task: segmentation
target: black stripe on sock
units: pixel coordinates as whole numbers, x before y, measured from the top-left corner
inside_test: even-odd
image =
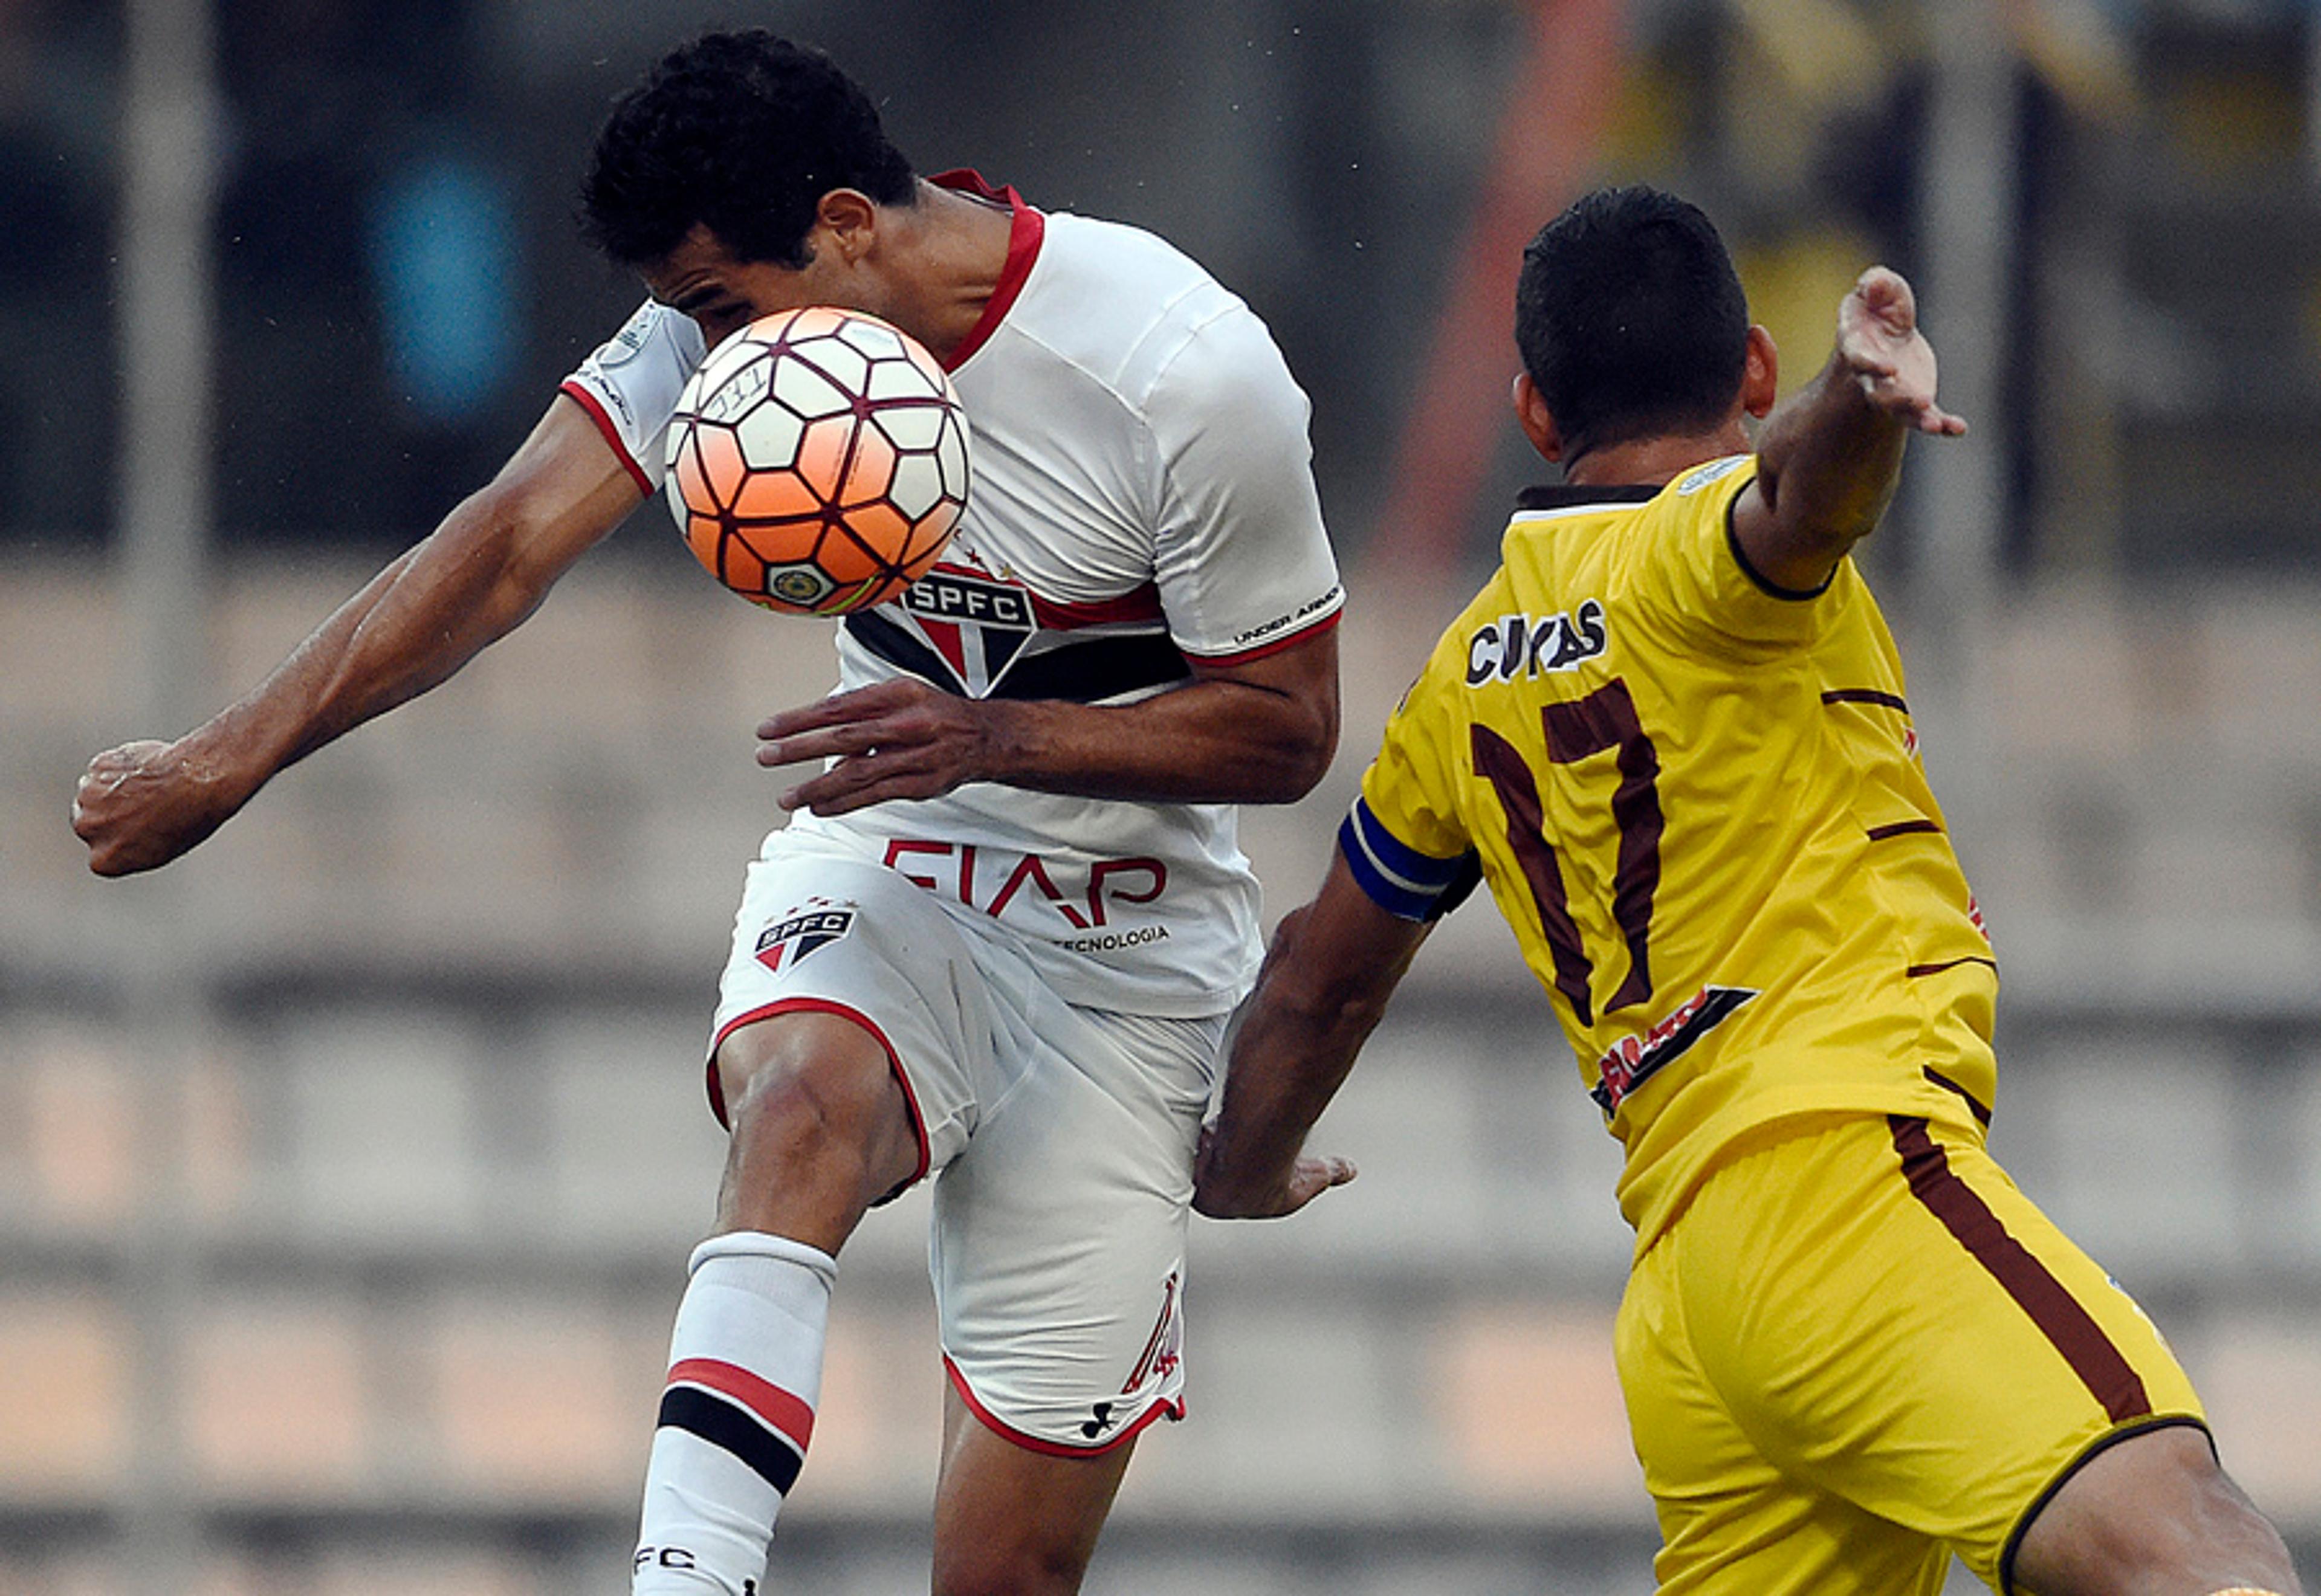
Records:
[[[734,1403],[694,1385],[672,1385],[666,1390],[660,1407],[658,1425],[682,1429],[737,1456],[786,1497],[802,1468],[802,1455]]]

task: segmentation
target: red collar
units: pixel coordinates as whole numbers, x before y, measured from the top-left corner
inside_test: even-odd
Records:
[[[995,188],[979,173],[962,168],[929,177],[935,186],[1008,208],[1011,214],[1011,231],[1007,253],[998,282],[972,330],[943,363],[947,371],[956,371],[985,344],[1005,317],[1023,288],[1039,252],[1044,235],[1044,215],[1026,203],[1012,186]]]

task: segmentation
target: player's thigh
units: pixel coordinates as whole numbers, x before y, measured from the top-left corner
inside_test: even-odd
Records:
[[[958,1391],[947,1391],[943,1452],[936,1492],[933,1589],[935,1596],[1060,1596],[1078,1590],[1134,1446],[1133,1437],[1105,1451],[1077,1456],[1033,1450],[999,1435],[970,1414]]]
[[[2205,1432],[2174,1426],[2133,1435],[2089,1459],[2042,1505],[2021,1535],[2011,1571],[2022,1588],[2052,1596],[2172,1587],[2198,1592],[2232,1589],[2288,1591],[2297,1588],[2287,1550],[2278,1533],[2218,1465]]]
[[[1634,1440],[1655,1507],[1662,1544],[1654,1566],[1661,1596],[1933,1596],[1941,1587],[1950,1557],[1943,1546],[1811,1483],[1789,1476],[1761,1452],[1736,1418],[1702,1362],[1688,1324],[1686,1270],[1672,1231],[1639,1260],[1625,1293],[1616,1329],[1616,1350]]]
[[[1161,1416],[1181,1413],[1184,1255],[1193,1155],[1224,1022],[1099,1015],[1064,1005],[1033,986],[1021,1006],[1007,1009],[1012,1079],[979,1120],[967,1151],[946,1169],[935,1190],[933,1264],[943,1347],[953,1385],[983,1424],[1029,1449],[1069,1455],[1105,1451]]]
[[[850,1023],[874,1042],[903,1094],[917,1153],[905,1184],[941,1166],[963,1149],[982,1102],[998,1092],[993,1025],[976,947],[928,893],[873,862],[824,848],[789,842],[779,833],[751,866],[719,991],[709,1080],[713,1110],[730,1124],[728,1093],[738,1097],[745,1083],[724,1078],[730,1070],[781,1064],[783,1049],[769,1045],[771,1022],[796,1017]]]
[[[1709,1179],[1678,1227],[1688,1327],[1710,1376],[1751,1441],[1782,1474],[1953,1548],[1987,1583],[2000,1584],[2016,1537],[2040,1502],[2090,1455],[2148,1428],[2202,1422],[2198,1402],[2174,1356],[2142,1310],[2016,1188],[1970,1127],[1866,1117],[1816,1124],[1741,1158]]]

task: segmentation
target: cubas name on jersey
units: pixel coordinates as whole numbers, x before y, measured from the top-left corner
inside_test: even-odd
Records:
[[[1530,679],[1546,672],[1568,671],[1606,652],[1608,643],[1602,603],[1591,596],[1568,612],[1536,618],[1524,613],[1508,614],[1479,626],[1468,639],[1466,681],[1470,687],[1492,681],[1510,681],[1519,674]]]

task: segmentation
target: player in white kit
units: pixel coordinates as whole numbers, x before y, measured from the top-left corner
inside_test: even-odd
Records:
[[[1320,777],[1335,743],[1338,585],[1309,474],[1306,400],[1249,308],[1169,245],[1133,228],[1039,210],[967,173],[921,180],[885,139],[868,98],[824,58],[762,33],[710,35],[673,54],[613,111],[583,192],[591,232],[611,256],[641,269],[653,298],[569,379],[547,418],[496,479],[332,618],[257,691],[182,739],[111,750],[85,776],[75,818],[101,874],[151,868],[201,840],[283,766],[444,677],[528,612],[560,573],[660,483],[663,436],[680,386],[710,344],[757,316],[810,303],[870,311],[911,331],[950,368],[973,427],[976,469],[967,515],[936,569],[897,601],[842,623],[839,693],[761,726],[761,763],[828,762],[779,799],[795,815],[751,866],[717,1010],[709,1074],[712,1104],[733,1135],[715,1237],[697,1249],[676,1327],[634,1565],[637,1591],[751,1593],[811,1432],[834,1255],[869,1205],[937,1170],[933,1256],[949,1400],[936,1506],[936,1592],[1075,1591],[1139,1431],[1182,1407],[1183,1247],[1192,1156],[1225,1015],[1248,988],[1259,957],[1257,889],[1234,840],[1232,803],[1294,800]]]

